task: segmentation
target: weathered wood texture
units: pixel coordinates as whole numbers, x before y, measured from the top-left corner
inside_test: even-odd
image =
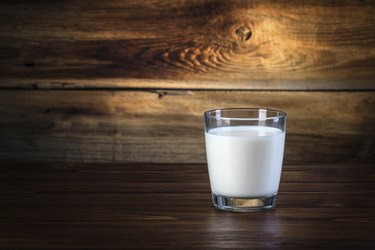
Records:
[[[166,91],[162,92],[130,91],[1,91],[0,96],[0,161],[21,161],[118,162],[205,162],[203,127],[203,111],[217,107],[240,107],[263,106],[282,109],[288,112],[285,163],[353,161],[362,161],[375,162],[375,92],[293,92],[255,91]]]
[[[133,1],[114,0],[106,1],[26,1],[0,1],[0,88],[70,88],[93,87],[175,88],[278,89],[375,89],[375,1],[273,1],[269,0],[227,1],[196,0],[192,1]]]
[[[224,248],[267,249],[375,249],[375,241],[373,235],[375,228],[375,169],[373,164],[362,165],[358,164],[284,166],[276,209],[272,211],[252,213],[234,213],[217,211],[212,206],[206,165],[190,164],[103,164],[80,165],[74,164],[25,165],[3,164],[0,170],[0,249],[81,249],[164,248],[189,248],[212,249]]]
[[[88,161],[204,162],[202,112],[208,109],[221,107],[260,106],[284,109],[289,113],[286,158],[287,163],[354,161],[374,161],[374,93],[375,85],[375,1],[286,1],[256,0],[224,1],[196,0],[190,1],[166,0],[128,1],[118,0],[44,1],[4,0],[0,5],[0,161]],[[310,90],[354,90],[359,92],[307,92]],[[299,90],[302,92],[289,92],[285,90]],[[37,91],[24,91],[19,89],[32,89]],[[279,89],[286,92],[271,92]],[[265,92],[253,90],[271,90]]]

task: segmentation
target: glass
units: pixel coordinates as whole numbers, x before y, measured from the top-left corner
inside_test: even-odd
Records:
[[[205,138],[208,169],[212,194],[213,204],[215,208],[232,211],[257,211],[270,209],[275,207],[281,174],[284,151],[286,120],[286,113],[282,111],[259,108],[238,108],[234,109],[223,109],[211,110],[204,113],[205,125]]]

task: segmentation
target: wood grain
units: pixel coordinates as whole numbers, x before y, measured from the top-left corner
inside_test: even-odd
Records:
[[[234,91],[82,91],[0,91],[0,161],[41,162],[168,162],[202,163],[206,161],[205,156],[203,129],[203,112],[210,109],[222,107],[267,107],[285,110],[288,115],[285,163],[342,162],[375,162],[375,96],[373,92],[315,92]]]
[[[14,164],[2,164],[0,171],[0,249],[72,249],[103,248],[107,249],[130,248],[190,248],[213,249],[223,248],[282,249],[315,249],[319,248],[340,249],[374,249],[375,245],[373,234],[375,227],[375,217],[373,211],[375,207],[375,173],[373,164],[332,164],[284,166],[276,209],[268,212],[248,213],[234,213],[217,211],[212,206],[206,165],[198,164]]]
[[[261,1],[257,0],[239,1],[212,1],[208,0],[192,1],[123,1],[119,0],[101,1],[35,1],[31,4],[27,1],[0,1],[0,88],[156,88],[271,89],[375,89],[375,5],[373,1]]]

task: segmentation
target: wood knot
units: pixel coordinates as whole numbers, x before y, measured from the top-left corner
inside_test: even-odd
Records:
[[[242,42],[246,42],[247,41],[251,38],[252,34],[252,32],[250,28],[243,26],[242,26],[237,29],[236,29],[235,33],[239,38]]]
[[[161,99],[169,94],[168,93],[167,91],[156,91],[154,92],[158,94],[158,98]]]
[[[25,61],[24,64],[25,67],[34,67],[35,65],[36,64],[32,61]]]

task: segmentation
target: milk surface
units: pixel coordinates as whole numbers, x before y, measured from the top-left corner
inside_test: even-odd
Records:
[[[234,126],[230,127],[222,127],[211,129],[205,133],[206,150],[211,189],[214,194],[224,196],[243,198],[258,197],[266,196],[276,194],[278,190],[280,180],[284,150],[285,133],[276,128],[261,126]]]

